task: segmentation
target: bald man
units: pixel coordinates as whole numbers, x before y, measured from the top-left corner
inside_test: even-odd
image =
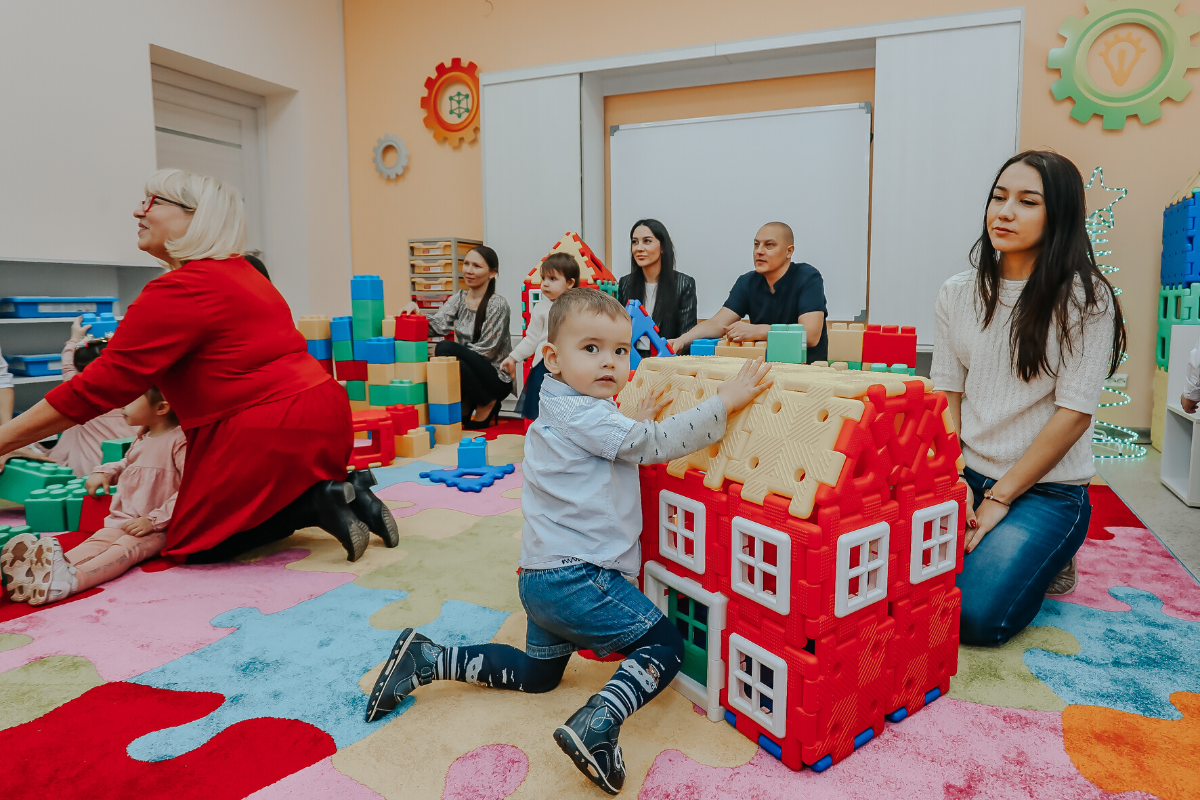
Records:
[[[827,307],[820,271],[806,263],[793,263],[794,237],[791,227],[781,222],[770,222],[760,228],[754,240],[754,270],[738,277],[722,308],[712,318],[700,323],[671,343],[676,353],[696,339],[726,337],[734,341],[766,340],[771,324],[801,324],[805,326],[808,362],[827,360],[828,342],[825,323]]]

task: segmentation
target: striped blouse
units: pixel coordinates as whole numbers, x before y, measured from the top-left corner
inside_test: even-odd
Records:
[[[493,294],[489,301],[479,340],[473,341],[476,313],[466,305],[466,290],[457,290],[437,312],[428,318],[430,329],[441,336],[453,329],[456,341],[481,355],[492,363],[500,379],[506,383],[512,382],[510,376],[500,366],[511,351],[511,338],[509,334],[510,318],[510,309],[506,300],[499,294]]]

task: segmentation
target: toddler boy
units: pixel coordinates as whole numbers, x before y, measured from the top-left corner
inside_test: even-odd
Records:
[[[410,628],[402,631],[374,687],[365,715],[368,723],[394,709],[417,687],[439,678],[534,693],[546,692],[558,686],[573,650],[590,649],[600,658],[616,651],[626,657],[611,680],[553,733],[556,742],[592,782],[611,795],[620,791],[626,775],[617,739],[624,719],[658,695],[676,676],[683,658],[683,638],[657,607],[626,578],[640,572],[641,507],[637,464],[664,463],[720,441],[728,418],[770,387],[767,364],[748,361],[736,378],[725,382],[713,398],[659,423],[653,420],[667,406],[663,391],[646,397],[633,420],[621,414],[612,400],[627,382],[632,329],[629,315],[614,298],[597,290],[579,288],[562,293],[550,310],[544,359],[550,374],[542,384],[540,415],[526,434],[522,507],[524,522],[518,591],[528,616],[526,651],[500,644],[442,647]]]

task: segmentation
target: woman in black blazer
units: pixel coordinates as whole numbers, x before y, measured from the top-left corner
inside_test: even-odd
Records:
[[[639,300],[654,320],[662,336],[669,340],[677,338],[696,325],[697,307],[695,280],[690,276],[676,271],[674,247],[667,231],[660,221],[653,219],[643,219],[636,222],[631,230],[631,269],[629,274],[620,278],[618,298],[624,306],[631,300]],[[645,336],[634,345],[644,357],[649,354],[649,343]]]

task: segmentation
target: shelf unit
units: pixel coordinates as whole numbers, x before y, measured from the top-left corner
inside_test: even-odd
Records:
[[[480,240],[467,239],[458,237],[435,237],[408,240],[409,252],[409,293],[412,300],[417,303],[423,315],[433,314],[449,296],[459,288],[465,288],[461,268],[463,258],[473,247],[483,244]],[[436,283],[443,284],[435,289],[427,288]]]
[[[119,316],[138,295],[146,283],[163,272],[163,268],[154,264],[47,260],[0,257],[0,285],[5,296],[115,296],[120,299],[114,311]],[[4,356],[59,353],[70,334],[70,326],[75,316],[30,319],[10,318],[0,319],[0,349]],[[61,381],[61,375],[34,377],[14,376],[14,411],[20,413],[39,401],[48,390]]]

